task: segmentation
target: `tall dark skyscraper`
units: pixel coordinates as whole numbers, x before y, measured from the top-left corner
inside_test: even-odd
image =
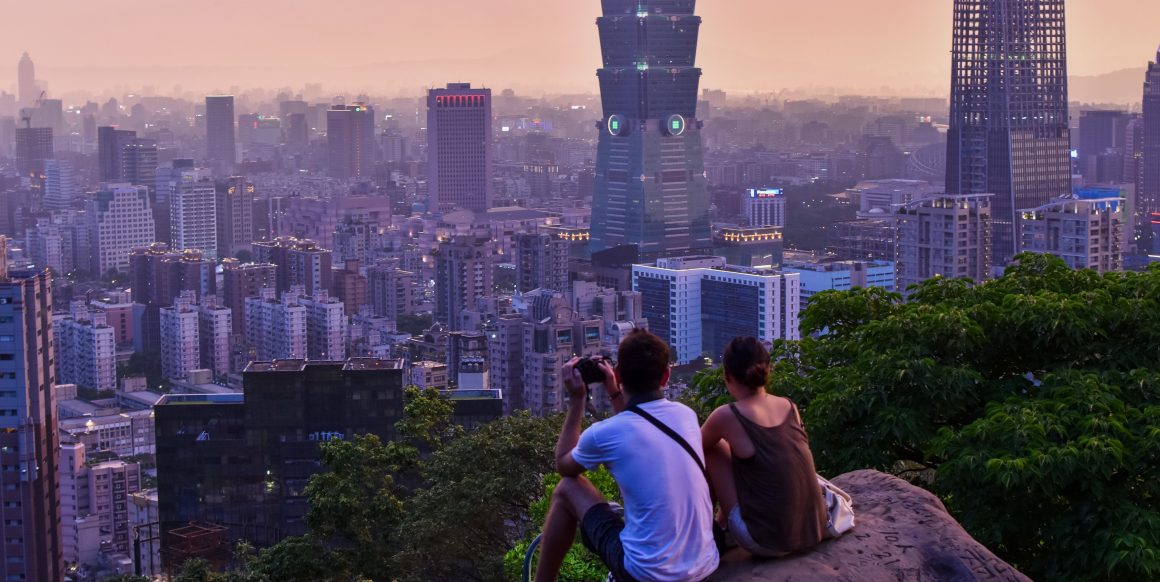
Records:
[[[1146,224],[1151,223],[1151,231],[1145,233],[1146,238],[1151,237],[1151,251],[1160,253],[1160,49],[1156,61],[1149,63],[1144,86],[1143,102],[1142,154],[1137,188],[1139,205]]]
[[[597,20],[603,55],[603,68],[598,71],[603,107],[597,158],[590,251],[596,252],[623,245],[638,245],[644,258],[709,250],[712,246],[703,150],[696,110],[701,70],[694,65],[701,18],[694,15],[695,0],[603,0],[604,15]]]
[[[124,179],[123,156],[123,149],[136,138],[136,131],[122,130],[109,126],[102,126],[97,129],[99,172],[100,180],[104,182],[116,182]]]
[[[45,174],[45,160],[54,159],[54,143],[52,129],[47,127],[18,127],[15,131],[15,142],[16,164],[17,170],[21,175],[39,178]]]
[[[332,177],[345,179],[356,178],[368,178],[372,175],[375,157],[375,130],[374,109],[361,103],[356,103],[350,106],[336,105],[327,111],[328,174]]]
[[[1014,225],[1016,211],[1037,207],[1071,191],[1071,171],[1064,0],[955,0],[952,52],[952,85],[946,185],[948,194],[992,194],[994,266],[1003,266],[1016,252]]]
[[[52,322],[52,283],[48,272],[22,272],[0,273],[0,366],[4,370],[0,377],[0,461],[5,469],[0,476],[5,533],[4,560],[0,565],[0,573],[4,580],[53,581],[63,580],[60,514],[59,451],[56,402],[54,396],[54,349]]]
[[[490,89],[472,89],[470,84],[447,84],[446,89],[433,89],[429,92],[427,104],[428,170],[429,209],[433,211],[457,208],[483,212],[490,208],[493,200],[492,163],[492,94]]]
[[[234,96],[206,96],[207,159],[215,166],[225,170],[231,169],[236,161],[236,137],[234,107]]]

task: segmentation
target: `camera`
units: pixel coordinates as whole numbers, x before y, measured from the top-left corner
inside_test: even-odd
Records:
[[[583,381],[589,387],[589,396],[591,396],[592,386],[595,384],[603,384],[605,381],[605,374],[600,365],[606,359],[598,355],[588,357],[581,360],[576,364],[576,368],[579,372]]]

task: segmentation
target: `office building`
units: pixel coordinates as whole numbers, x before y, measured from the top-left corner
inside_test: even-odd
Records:
[[[91,274],[102,275],[114,270],[122,273],[129,270],[130,254],[135,248],[147,247],[155,241],[155,225],[147,188],[125,184],[106,184],[88,203],[87,218],[90,225],[89,241],[93,245]]]
[[[482,214],[493,206],[494,194],[492,163],[492,97],[491,89],[472,89],[470,84],[452,83],[441,89],[430,89],[427,99],[427,161],[429,210],[442,212],[454,209],[463,209]]]
[[[98,151],[99,177],[102,182],[124,182],[124,148],[136,139],[136,131],[118,129],[110,126],[102,126],[97,129],[98,141]]]
[[[245,298],[245,337],[247,342],[254,347],[259,360],[303,359],[307,358],[307,308],[301,304],[296,296],[288,292],[278,298],[273,289],[265,288],[260,291],[258,297]]]
[[[362,307],[369,304],[368,293],[368,278],[361,274],[360,261],[348,259],[341,270],[335,269],[332,276],[333,278],[331,294],[346,306],[347,314],[352,316],[360,311]]]
[[[0,472],[0,497],[5,509],[5,559],[0,565],[3,580],[50,581],[63,580],[62,565],[59,456],[54,364],[55,352],[52,324],[52,282],[48,272],[10,271],[7,276],[0,276],[0,354],[6,361],[0,362],[5,373],[0,375],[0,404],[5,412],[0,418],[0,461],[7,470]]]
[[[1097,198],[1082,198],[1078,196],[1068,196],[1036,208],[1022,210],[1020,220],[1020,251],[1054,255],[1061,258],[1073,269],[1092,269],[1102,274],[1123,269],[1123,239],[1122,230],[1127,221],[1125,215],[1126,205],[1124,199],[1119,197]]]
[[[198,250],[173,251],[163,242],[132,249],[129,259],[130,267],[130,279],[134,302],[139,304],[169,306],[183,292],[191,290],[194,294],[194,303],[200,302],[204,297],[217,294],[215,263]]]
[[[750,189],[745,192],[741,200],[742,215],[745,220],[745,226],[756,227],[785,227],[785,216],[786,200],[783,189],[777,188],[763,188],[761,189]]]
[[[236,260],[225,260],[223,264],[223,286],[221,297],[224,306],[231,309],[233,313],[233,334],[244,338],[246,317],[245,312],[245,299],[252,297],[258,297],[262,288],[277,289],[276,274],[277,266],[270,264],[250,263],[242,264]]]
[[[1083,176],[1085,184],[1118,183],[1123,181],[1124,155],[1128,140],[1128,126],[1134,117],[1126,111],[1108,110],[1089,110],[1080,113],[1078,146],[1076,150],[1076,162],[1078,173]]]
[[[207,96],[205,100],[206,140],[206,160],[214,167],[226,171],[231,170],[236,162],[237,155],[234,104],[234,96]]]
[[[981,0],[955,3],[952,54],[952,86],[947,158],[946,194],[993,194],[990,203],[993,220],[992,264],[1002,268],[1017,251],[1016,220],[1018,210],[1037,207],[1071,191],[1071,171],[1065,17],[1065,0]]]
[[[980,283],[991,277],[993,253],[991,246],[992,225],[991,196],[986,194],[948,195],[914,201],[897,209],[895,214],[896,232],[895,246],[896,290],[907,294],[909,287],[934,277],[967,278]]]
[[[328,175],[334,178],[345,179],[364,179],[372,177],[376,155],[374,108],[361,103],[350,105],[337,105],[328,110],[326,116],[327,123]]]
[[[203,299],[198,308],[198,330],[200,361],[200,369],[211,370],[216,381],[224,382],[230,373],[230,350],[233,327],[233,311],[219,303],[218,297],[210,296]]]
[[[799,339],[800,275],[768,269],[758,269],[727,265],[723,257],[689,256],[658,260],[654,265],[637,265],[633,267],[633,290],[641,294],[643,316],[651,331],[670,345],[678,364],[689,364],[702,357],[719,358],[730,340],[738,336],[751,336],[766,341],[781,339]]]
[[[99,311],[91,311],[82,304],[74,307],[71,314],[54,317],[54,330],[57,352],[56,369],[58,382],[62,384],[73,384],[100,392],[111,391],[117,389],[117,370],[116,366],[117,346],[115,330],[107,323],[106,313]]]
[[[140,464],[118,460],[99,461],[89,458],[90,452],[82,442],[63,442],[60,455],[61,512],[63,539],[63,555],[66,565],[98,566],[102,558],[108,560],[117,555],[130,556],[134,540],[129,515],[129,500],[131,495],[141,490],[142,478]]]
[[[162,534],[193,522],[209,522],[229,529],[229,538],[244,540],[261,547],[271,545],[286,537],[307,533],[305,488],[311,476],[323,469],[318,461],[320,443],[335,439],[344,440],[371,433],[388,442],[396,438],[395,424],[403,418],[404,368],[398,360],[352,359],[345,362],[308,362],[301,360],[250,363],[243,375],[244,394],[212,395],[168,395],[156,406],[158,494]],[[161,552],[169,560],[173,548],[166,545]]]
[[[526,233],[516,235],[515,240],[516,254],[514,258],[517,272],[516,291],[524,293],[537,289],[545,289],[557,291],[566,291],[569,287],[569,277],[568,264],[571,244],[566,240],[546,233]]]
[[[18,64],[17,72],[18,74],[18,105],[21,107],[30,107],[34,106],[40,95],[40,90],[37,83],[34,64],[27,52],[24,52]]]
[[[193,249],[201,251],[207,258],[218,258],[217,213],[216,205],[217,195],[215,182],[205,170],[184,170],[178,175],[170,203],[171,221],[171,244],[178,249]]]
[[[701,124],[697,116],[697,95],[701,70],[694,65],[701,18],[693,14],[694,1],[642,3],[636,0],[610,0],[603,2],[603,16],[598,19],[604,66],[598,71],[603,111],[599,132],[590,249],[593,253],[624,245],[637,245],[645,258],[707,252],[712,246]]]
[[[250,251],[255,238],[253,215],[255,196],[255,185],[243,177],[233,177],[216,183],[216,196],[217,246],[220,258],[233,257],[240,251]]]
[[[311,240],[302,240],[289,237],[280,237],[273,240],[257,242],[253,244],[255,262],[277,265],[276,276],[278,294],[288,291],[294,286],[302,286],[305,294],[309,296],[318,291],[330,289],[332,285],[332,253]]]
[[[859,208],[857,218],[865,220],[876,220],[890,217],[896,207],[942,193],[942,189],[928,182],[919,180],[886,179],[862,181],[845,192],[848,199],[856,200]]]
[[[888,212],[882,211],[879,219],[864,219],[837,222],[832,225],[834,231],[832,249],[838,259],[845,260],[864,260],[868,261],[883,260],[893,261],[895,254],[894,244],[896,232],[893,217],[893,211]]]
[[[781,264],[784,245],[783,227],[769,226],[753,227],[719,226],[714,233],[713,255],[725,257],[727,264],[747,267],[764,268],[776,268]]]
[[[494,287],[494,268],[493,245],[489,239],[465,236],[442,243],[435,252],[436,271],[435,286],[436,297],[435,306],[435,321],[448,325],[449,330],[460,330],[462,325],[461,319],[463,312],[475,308],[477,300],[492,294]]]
[[[1137,193],[1145,243],[1152,242],[1142,250],[1155,254],[1160,252],[1160,201],[1160,50],[1155,61],[1149,63],[1144,86],[1143,103],[1143,111],[1138,139],[1141,146],[1139,165]]]
[[[54,141],[51,128],[43,127],[17,127],[15,131],[15,144],[16,170],[22,176],[40,180],[44,174],[47,160],[54,159]]]
[[[176,298],[172,306],[160,308],[160,344],[162,375],[169,380],[184,380],[192,371],[201,369],[200,338],[200,328],[199,315],[194,294],[186,291]]]
[[[64,210],[72,207],[79,195],[79,190],[71,162],[64,160],[53,160],[45,160],[45,180],[43,205],[46,210]]]
[[[785,272],[799,274],[801,284],[801,295],[800,308],[804,310],[813,296],[825,291],[846,291],[856,288],[878,287],[891,291],[895,291],[895,268],[893,262],[881,260],[872,261],[842,260],[832,256],[819,256],[806,253],[794,253],[787,255],[782,267]]]
[[[135,185],[146,186],[152,189],[156,186],[158,162],[158,148],[156,140],[146,139],[132,139],[121,147],[121,173],[118,179]]]

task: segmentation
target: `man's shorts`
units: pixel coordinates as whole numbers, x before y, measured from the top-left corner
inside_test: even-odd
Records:
[[[584,546],[600,558],[609,570],[616,582],[635,582],[634,578],[626,571],[624,564],[624,550],[620,535],[625,526],[624,518],[614,511],[608,502],[592,506],[585,515],[580,523],[581,537]]]

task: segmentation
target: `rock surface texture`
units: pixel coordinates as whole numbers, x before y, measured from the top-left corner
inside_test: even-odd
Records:
[[[937,497],[900,479],[875,471],[856,471],[831,480],[853,497],[857,525],[853,531],[837,539],[824,542],[811,553],[775,560],[758,560],[741,550],[734,550],[723,558],[721,569],[710,579],[714,582],[758,582],[826,580],[858,582],[883,581],[949,582],[986,581],[1022,582],[1030,580],[973,539],[950,515]]]

